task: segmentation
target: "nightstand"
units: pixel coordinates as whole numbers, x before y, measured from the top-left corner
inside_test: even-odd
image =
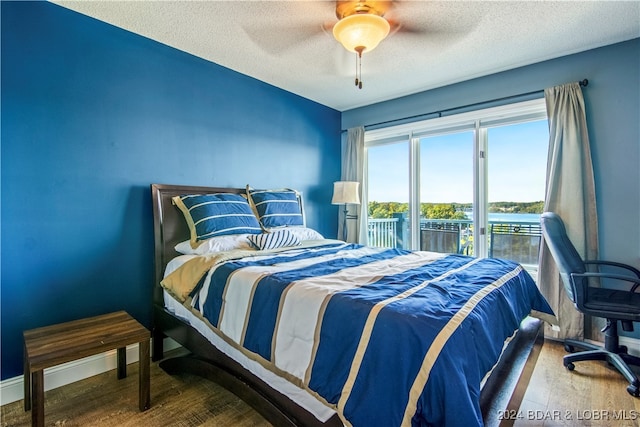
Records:
[[[24,332],[24,397],[25,412],[31,409],[33,399],[32,426],[44,426],[44,369],[50,367],[107,351],[117,349],[117,379],[126,378],[126,346],[139,343],[139,408],[142,412],[150,407],[150,332],[127,313],[123,311],[39,328]]]

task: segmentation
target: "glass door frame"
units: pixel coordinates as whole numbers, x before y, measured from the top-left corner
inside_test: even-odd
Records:
[[[436,117],[416,122],[365,131],[365,153],[368,147],[409,140],[409,189],[410,249],[419,250],[420,241],[420,139],[424,137],[461,131],[473,131],[474,139],[473,145],[474,157],[473,165],[474,243],[474,254],[478,257],[488,257],[488,243],[487,239],[488,219],[488,164],[487,160],[488,128],[492,127],[547,119],[546,105],[543,98],[440,117]]]

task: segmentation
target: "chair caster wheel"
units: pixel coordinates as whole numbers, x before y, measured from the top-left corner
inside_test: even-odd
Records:
[[[627,388],[628,393],[633,396],[636,397],[640,397],[640,388],[637,386],[633,385],[629,385]]]
[[[619,355],[621,353],[628,353],[628,347],[623,345],[618,347],[618,351]]]
[[[575,365],[573,363],[569,362],[570,363],[566,364],[566,368],[570,371],[573,371],[575,369]]]
[[[574,351],[574,347],[568,344],[565,344],[564,347],[565,351],[569,353],[573,353]]]

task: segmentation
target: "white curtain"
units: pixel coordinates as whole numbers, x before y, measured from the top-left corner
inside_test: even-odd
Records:
[[[547,165],[546,190],[544,210],[555,212],[563,219],[570,239],[583,259],[597,259],[598,251],[597,219],[595,193],[595,187],[583,95],[578,82],[545,89],[545,96],[549,125],[549,151]],[[542,244],[538,280],[540,288],[552,307],[559,321],[559,330],[546,330],[547,336],[559,339],[584,337],[584,317],[577,310],[566,294],[555,263],[546,245]]]
[[[364,148],[364,127],[360,126],[354,128],[348,129],[346,139],[343,139],[342,146],[341,180],[346,181],[355,181],[360,183],[360,193],[361,205],[347,205],[348,217],[357,217],[357,219],[349,219],[347,222],[347,242],[366,243],[367,221],[367,211],[366,190],[364,182],[364,163],[365,159]],[[343,208],[339,209],[338,236],[342,236],[343,214],[344,216]]]

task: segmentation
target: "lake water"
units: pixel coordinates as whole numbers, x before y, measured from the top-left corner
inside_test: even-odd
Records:
[[[510,222],[520,222],[539,223],[540,219],[540,214],[520,213],[488,213],[488,220],[491,222],[497,222],[501,221]],[[468,219],[472,219],[472,213],[466,213]]]

